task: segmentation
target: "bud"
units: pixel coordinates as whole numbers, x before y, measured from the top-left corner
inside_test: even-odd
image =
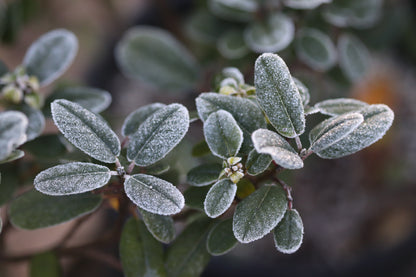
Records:
[[[8,85],[2,89],[2,94],[4,98],[8,101],[13,102],[11,103],[17,104],[21,102],[23,97],[23,92],[19,89],[13,85],[11,84],[12,85]]]

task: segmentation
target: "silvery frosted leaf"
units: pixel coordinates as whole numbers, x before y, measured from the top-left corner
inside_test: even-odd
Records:
[[[90,156],[100,161],[107,163],[113,163],[116,161],[116,157],[120,154],[120,142],[116,135],[102,118],[84,108],[77,104],[63,99],[52,101],[51,108],[53,119],[58,128],[68,140],[78,148]]]
[[[218,37],[224,30],[222,22],[217,19],[213,14],[206,10],[200,10],[196,11],[193,11],[189,18],[186,22],[184,26],[185,31],[188,36],[196,42],[211,45],[215,45]]]
[[[353,82],[356,82],[362,79],[365,75],[370,65],[371,61],[370,53],[364,44],[356,37],[352,35],[348,34],[344,34],[339,37],[338,42],[339,63],[342,70],[349,80]]]
[[[228,179],[222,179],[215,183],[209,190],[204,202],[204,208],[205,212],[209,217],[214,218],[218,217],[226,211],[231,205],[233,201],[236,194],[237,188],[236,184],[235,184]]]
[[[21,195],[12,202],[9,209],[10,220],[13,225],[23,229],[31,230],[48,227],[63,223],[93,212],[98,208],[102,201],[101,196],[88,193],[74,195],[58,196],[49,196],[35,190],[30,190],[30,191]]]
[[[332,2],[332,0],[283,0],[283,4],[288,7],[296,9],[313,9],[321,5],[321,4],[328,3]]]
[[[217,156],[224,159],[235,156],[238,152],[242,144],[243,140],[243,133],[239,127],[237,123],[233,117],[229,112],[223,110],[219,110],[210,114],[204,123],[204,127],[203,127],[205,139],[212,153]]]
[[[124,276],[129,277],[143,277],[147,276],[162,277],[166,277],[166,272],[164,266],[164,253],[162,244],[155,240],[147,230],[143,223],[133,218],[129,218],[125,223],[121,235],[119,247],[120,260],[122,265]]]
[[[134,134],[142,123],[150,116],[156,112],[167,105],[160,103],[154,103],[139,108],[134,111],[127,116],[122,126],[122,135],[125,136],[130,136]]]
[[[189,127],[189,114],[187,109],[181,104],[172,104],[158,110],[150,116],[142,123],[134,134],[130,138],[130,142],[127,151],[127,156],[130,161],[134,161],[137,166],[147,166],[153,164],[166,156],[184,137]]]
[[[206,186],[216,182],[221,172],[222,168],[221,164],[217,164],[215,163],[213,164],[203,164],[193,168],[188,172],[187,176],[187,180],[190,185],[199,187],[202,186]]]
[[[292,138],[304,133],[305,123],[304,111],[300,94],[284,61],[276,54],[265,53],[258,57],[255,63],[254,81],[256,89],[257,100],[267,116],[270,122],[281,135]]]
[[[287,210],[283,218],[274,229],[273,234],[275,245],[278,251],[287,254],[291,254],[297,251],[300,247],[302,243],[303,239],[303,232],[304,230],[303,223],[299,214],[296,209]]]
[[[291,18],[281,13],[276,13],[271,15],[263,22],[254,22],[249,25],[245,31],[244,35],[245,41],[248,47],[252,50],[257,53],[272,52],[278,52],[286,48],[292,41],[294,37],[295,29],[294,23]]]
[[[214,256],[218,256],[226,254],[230,251],[236,246],[238,242],[235,238],[232,229],[232,217],[216,224],[210,231],[208,235],[207,242],[207,249],[210,254]]]
[[[248,243],[260,239],[270,232],[278,223],[283,217],[287,208],[286,194],[282,188],[274,185],[265,185],[250,195],[237,205],[233,218],[233,232],[237,240],[242,243]]]
[[[55,253],[51,251],[46,251],[48,252],[43,252],[35,255],[31,257],[29,266],[30,270],[30,277],[58,277],[62,276],[62,269],[59,263],[59,259]]]
[[[124,185],[125,191],[128,197],[140,208],[152,213],[163,215],[170,215],[180,212],[184,205],[184,197],[177,188],[170,183],[154,176],[142,174],[136,174],[126,178]]]
[[[13,150],[10,154],[10,155],[5,158],[6,159],[0,160],[0,164],[6,163],[22,158],[24,156],[24,152],[20,150]]]
[[[331,159],[337,158],[349,155],[369,146],[383,137],[392,124],[394,117],[393,111],[385,105],[381,104],[371,105],[359,111],[364,116],[364,122],[359,125],[354,131],[330,147],[327,148],[322,151],[315,153],[322,158]]]
[[[308,104],[310,100],[310,96],[309,89],[298,79],[294,77],[292,77],[293,80],[300,94],[302,101],[304,107]]]
[[[148,167],[145,168],[147,174],[152,175],[160,175],[165,173],[169,171],[170,169],[170,165],[162,162],[161,163],[157,163]]]
[[[242,85],[245,83],[243,74],[241,72],[238,68],[234,67],[226,67],[221,71],[221,75],[223,79],[228,78],[232,78],[236,81],[238,85]]]
[[[148,212],[142,209],[138,208],[142,216],[143,221],[145,224],[148,230],[153,236],[156,239],[164,243],[169,243],[174,240],[175,236],[176,236],[176,232],[173,219],[169,216],[161,215]]]
[[[203,187],[189,187],[184,193],[185,201],[186,206],[192,209],[201,210],[199,211],[204,211],[204,201],[208,192],[210,188],[210,186],[205,186]]]
[[[297,32],[295,43],[296,54],[300,60],[313,69],[320,71],[325,71],[329,69],[335,65],[337,61],[337,52],[335,47],[329,36],[317,29],[307,28],[303,28]]]
[[[358,100],[347,98],[339,98],[335,99],[331,99],[320,102],[315,104],[315,106],[319,111],[320,113],[332,116],[343,115],[341,114],[352,112],[357,112],[369,106],[367,103]]]
[[[31,107],[27,105],[23,105],[18,109],[25,114],[28,119],[28,126],[26,130],[27,140],[28,141],[32,140],[39,136],[42,132],[45,126],[45,118],[41,111],[37,109]]]
[[[22,113],[17,111],[7,111],[0,113],[0,160],[6,159],[12,152],[15,148],[19,146],[25,142],[27,138],[26,134],[26,130],[28,125],[28,120],[26,116]]]
[[[226,20],[233,21],[245,22],[253,19],[256,12],[258,8],[258,1],[254,0],[242,0],[238,1],[232,0],[209,0],[208,5],[212,13],[221,18]]]
[[[110,170],[107,167],[90,163],[74,162],[56,166],[45,170],[39,173],[34,180],[35,188],[42,193],[50,195],[63,195],[76,194],[93,190],[101,187],[107,184],[111,176]]]
[[[261,154],[259,153],[254,149],[249,153],[245,166],[249,175],[255,176],[262,173],[263,172],[267,169],[272,161],[272,157],[270,155],[266,154]]]
[[[364,120],[363,116],[359,113],[348,113],[335,117],[333,117],[322,122],[313,128],[309,133],[310,149],[315,152],[319,152],[333,145],[343,138],[349,134],[361,124]]]
[[[249,50],[246,45],[244,40],[244,36],[242,30],[236,29],[231,29],[224,33],[220,36],[217,42],[217,48],[221,55],[228,59],[238,59],[243,57],[249,53]]]
[[[305,116],[312,114],[314,114],[320,112],[320,110],[316,107],[314,106],[310,107],[312,106],[308,106],[306,107],[305,108]]]
[[[29,75],[35,75],[38,79],[41,85],[46,86],[52,82],[65,72],[75,58],[78,48],[78,42],[76,36],[70,31],[63,29],[58,29],[49,32],[43,35],[30,46],[24,58],[23,63]]]
[[[255,150],[259,153],[267,154],[271,156],[274,161],[279,165],[284,168],[291,169],[298,169],[303,167],[303,162],[298,154],[285,139],[276,133],[272,131],[265,129],[260,129],[253,132],[252,136],[252,140],[254,144]]]
[[[176,38],[166,31],[159,28],[147,26],[135,27],[127,31],[124,36],[118,44],[116,50],[116,59],[121,69],[127,76],[141,80],[145,82],[161,88],[173,91],[187,90],[195,86],[199,75],[199,68],[195,60],[190,53]]]

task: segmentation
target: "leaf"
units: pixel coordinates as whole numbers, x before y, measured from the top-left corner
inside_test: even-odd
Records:
[[[237,240],[242,243],[248,243],[260,239],[270,232],[278,223],[283,217],[287,208],[287,202],[284,190],[280,187],[273,185],[265,185],[250,195],[237,205],[233,218],[233,231]]]
[[[44,129],[45,125],[45,118],[41,111],[37,109],[33,108],[28,105],[23,105],[16,109],[24,113],[28,119],[28,125],[26,130],[27,140],[28,141],[30,141],[36,138],[41,134]]]
[[[228,59],[238,59],[243,57],[249,53],[249,49],[247,47],[245,43],[243,34],[242,30],[238,29],[231,29],[221,35],[218,40],[217,45],[218,50],[222,56]]]
[[[275,245],[278,251],[287,254],[291,254],[297,251],[300,247],[302,243],[303,239],[303,234],[304,230],[303,223],[299,214],[296,209],[287,210],[282,220],[278,224],[274,230],[273,233]]]
[[[187,176],[187,180],[190,185],[200,187],[209,185],[217,181],[223,167],[219,164],[213,163],[215,164],[203,164],[193,168],[188,172]]]
[[[237,189],[237,185],[232,182],[231,180],[227,179],[222,179],[215,183],[209,190],[204,202],[204,208],[205,212],[209,217],[214,218],[218,217],[226,211],[231,205],[233,201],[236,194]]]
[[[304,108],[308,104],[310,100],[310,96],[309,89],[298,79],[294,77],[292,77],[293,80],[300,94]]]
[[[206,240],[212,221],[204,217],[196,220],[189,224],[173,243],[168,250],[166,258],[166,266],[169,277],[195,277],[200,275],[210,260],[210,256],[206,248]]]
[[[163,254],[164,256],[162,244],[155,240],[146,229],[143,223],[131,217],[125,224],[122,231],[119,248],[120,258],[123,268],[123,272],[126,277],[137,277],[146,276],[163,277],[167,275],[164,267]]]
[[[30,46],[24,57],[23,64],[26,68],[28,75],[35,75],[38,79],[41,85],[46,86],[62,75],[70,65],[75,58],[78,48],[78,42],[76,36],[70,31],[63,29],[56,29],[43,35]]]
[[[261,154],[259,153],[254,149],[249,153],[245,166],[249,175],[254,176],[258,175],[262,173],[268,168],[272,161],[273,160],[271,156],[267,154]]]
[[[191,153],[193,157],[199,157],[204,156],[211,153],[210,149],[209,149],[208,145],[205,140],[202,140],[194,145],[192,149],[192,153]]]
[[[187,90],[195,86],[199,76],[199,67],[190,53],[176,38],[166,31],[155,27],[144,26],[135,27],[127,31],[117,46],[116,51],[116,60],[119,66],[126,76],[134,78],[161,88],[176,91]]]
[[[272,131],[265,129],[260,129],[253,132],[252,137],[255,149],[258,153],[269,154],[276,163],[284,168],[291,169],[298,169],[303,167],[303,162],[298,154],[290,145],[287,141],[276,133]]]
[[[268,17],[262,22],[254,22],[246,28],[244,35],[245,41],[248,47],[253,51],[257,53],[272,52],[278,52],[286,48],[292,41],[294,37],[295,27],[294,23],[291,18],[281,13],[274,13]]]
[[[343,115],[341,114],[352,112],[357,112],[369,106],[367,103],[358,100],[346,98],[338,98],[336,99],[331,99],[320,102],[314,105],[319,111],[320,113],[332,116]]]
[[[82,193],[99,188],[107,184],[110,179],[111,175],[110,171],[107,167],[90,163],[74,162],[52,167],[41,172],[37,175],[34,181],[35,188],[42,193],[50,195],[66,195]]]
[[[247,197],[253,193],[256,189],[253,183],[248,179],[242,178],[237,184],[237,189],[236,196],[241,200]]]
[[[208,192],[210,188],[209,186],[206,186],[202,187],[190,187],[184,192],[185,202],[187,207],[194,209],[202,211],[204,211],[204,201]]]
[[[229,21],[233,21],[244,22],[249,21],[253,19],[258,8],[258,1],[254,0],[242,0],[238,1],[218,0],[211,0],[207,2],[212,13],[221,18]]]
[[[98,208],[102,201],[100,196],[88,193],[66,196],[51,196],[43,194],[35,190],[31,190],[15,199],[10,205],[9,214],[11,223],[16,226],[23,229],[32,230],[57,225],[93,212]]]
[[[30,277],[60,277],[62,274],[61,266],[60,266],[58,257],[52,252],[48,251],[49,252],[45,252],[38,254],[34,255],[30,260]]]
[[[266,53],[257,58],[255,65],[255,76],[254,81],[256,89],[257,100],[271,123],[281,135],[288,137],[296,137],[304,132],[305,124],[304,112],[301,97],[287,67],[284,61],[278,55],[274,54]]]
[[[17,111],[8,111],[0,113],[0,161],[5,159],[12,153],[15,148],[19,146],[25,142],[27,137],[25,133],[28,125],[28,120],[26,116],[22,113]]]
[[[220,77],[221,81],[227,78],[231,78],[235,80],[239,86],[245,84],[244,77],[244,76],[238,68],[234,67],[225,67],[227,68],[223,68],[219,77]]]
[[[352,82],[356,82],[361,80],[365,75],[370,65],[371,61],[371,57],[369,51],[363,43],[356,37],[350,34],[344,34],[339,37],[338,42],[339,63],[342,70],[348,79]]]
[[[68,140],[78,148],[90,156],[100,161],[107,163],[114,163],[120,153],[120,142],[115,133],[110,128],[106,122],[100,117],[77,104],[63,99],[52,101],[51,108],[53,119],[58,128]]]
[[[5,63],[1,60],[0,61],[0,77],[1,77],[9,72],[9,71]],[[0,37],[1,35],[1,26],[0,28]],[[0,14],[1,12],[1,6],[0,8]],[[1,14],[0,17],[1,19]]]
[[[307,65],[313,69],[320,71],[326,71],[335,65],[337,61],[337,54],[336,49],[334,45],[329,36],[317,29],[307,28],[303,28],[297,32],[295,43],[295,47],[298,58]]]
[[[371,105],[359,111],[364,116],[364,122],[348,135],[331,146],[321,151],[316,153],[319,157],[329,159],[338,158],[349,155],[369,146],[383,137],[392,124],[394,117],[394,113],[388,106],[381,104]]]
[[[184,26],[183,26],[186,33],[192,40],[200,44],[209,45],[215,45],[219,35],[224,31],[223,23],[216,18],[213,14],[206,10],[200,10],[194,10],[186,21]]]
[[[126,137],[127,136],[132,136],[138,129],[141,124],[149,117],[156,112],[165,107],[166,107],[166,105],[161,103],[155,103],[147,105],[146,105],[137,109],[128,115],[125,120],[122,127],[122,135]]]
[[[0,164],[6,163],[22,158],[24,156],[24,152],[20,150],[13,150],[10,154],[9,156],[4,159],[0,161]]]
[[[173,220],[170,216],[160,215],[148,212],[142,209],[138,208],[142,216],[144,222],[148,230],[153,236],[157,240],[164,243],[169,243],[175,239],[176,233]]]
[[[21,182],[20,182],[18,177],[21,175],[21,171],[20,167],[18,167],[10,163],[6,164],[0,164],[1,179],[0,190],[0,206],[4,205],[6,203],[12,199],[13,195]]]
[[[29,152],[35,156],[39,159],[45,159],[54,160],[68,152],[59,135],[51,134],[49,135],[44,135],[37,138],[37,139],[24,144],[23,149]]]
[[[295,9],[314,9],[321,5],[321,4],[328,3],[332,2],[332,0],[283,0],[283,4],[288,7]]]
[[[128,197],[140,208],[152,213],[163,215],[169,215],[179,213],[184,206],[184,197],[177,188],[168,182],[150,175],[140,174],[136,174],[126,178],[124,185],[125,191]]]
[[[214,256],[218,256],[226,254],[230,251],[236,246],[238,242],[235,238],[232,229],[232,217],[216,224],[210,231],[208,235],[207,242],[207,249],[210,254]]]

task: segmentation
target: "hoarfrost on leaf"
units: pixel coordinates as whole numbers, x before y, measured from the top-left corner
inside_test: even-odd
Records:
[[[0,113],[0,161],[6,159],[12,153],[15,148],[19,146],[25,142],[27,138],[26,134],[26,130],[28,125],[28,120],[26,116],[22,113],[17,111],[7,111]]]
[[[320,113],[332,116],[343,115],[341,114],[352,112],[359,112],[360,110],[369,106],[367,103],[355,99],[345,98],[339,98],[335,99],[331,99],[322,101],[323,102],[316,103],[314,107],[318,109]]]
[[[130,136],[134,134],[142,123],[150,116],[156,112],[167,105],[160,103],[153,103],[139,108],[134,111],[127,116],[122,126],[122,135],[126,137],[126,136]]]
[[[142,209],[138,208],[142,217],[143,221],[145,224],[148,230],[153,236],[156,239],[164,243],[170,243],[176,237],[176,232],[173,219],[169,216],[156,214],[148,212]]]
[[[233,201],[236,194],[237,189],[237,185],[232,182],[231,180],[227,179],[222,179],[215,183],[209,190],[204,202],[204,208],[205,212],[209,217],[214,218],[218,217],[226,211],[231,205]]]
[[[267,154],[261,154],[256,151],[256,149],[253,149],[249,154],[245,166],[249,175],[255,176],[262,173],[263,172],[268,168],[272,161],[273,160],[271,156]]]
[[[252,20],[254,17],[259,5],[257,0],[241,0],[237,1],[233,0],[208,0],[208,6],[212,13],[221,18],[229,21],[229,20],[233,21],[244,22]]]
[[[332,0],[283,0],[283,4],[288,7],[295,9],[312,9],[316,8],[322,4],[332,2]]]
[[[274,230],[273,234],[275,245],[278,251],[287,254],[291,254],[297,251],[301,245],[303,240],[303,232],[304,230],[303,223],[299,214],[296,209],[287,210],[282,220],[278,224]]]
[[[26,105],[23,105],[17,109],[19,110],[25,114],[28,119],[28,126],[26,130],[27,140],[28,141],[32,140],[39,136],[42,132],[45,126],[45,118],[40,110],[30,107],[32,106]]]
[[[298,79],[294,77],[292,77],[292,78],[295,83],[296,87],[297,87],[301,97],[302,101],[304,107],[308,104],[310,100],[310,96],[309,89]]]

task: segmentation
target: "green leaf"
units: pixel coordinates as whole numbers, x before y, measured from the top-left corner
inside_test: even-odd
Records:
[[[90,163],[74,162],[53,167],[43,171],[37,175],[34,181],[35,188],[42,193],[50,195],[65,195],[82,193],[99,188],[107,184],[110,179],[111,175],[110,171],[107,167]]]
[[[170,215],[180,212],[184,205],[184,197],[177,188],[168,182],[150,175],[141,174],[138,174],[127,177],[124,185],[127,196],[140,208],[152,213],[163,215]]]
[[[315,106],[319,111],[320,113],[332,116],[343,115],[341,114],[352,112],[358,112],[363,109],[368,107],[369,105],[366,103],[358,100],[346,98],[339,98],[335,99],[331,99],[320,102],[315,104]]]
[[[207,242],[207,249],[210,254],[214,256],[218,256],[226,254],[230,251],[237,245],[238,241],[235,239],[232,228],[232,217],[216,224],[210,231],[208,235]]]
[[[187,109],[181,104],[172,104],[162,108],[153,114],[144,121],[130,139],[130,143],[127,150],[127,156],[130,161],[134,161],[137,166],[147,166],[155,163],[165,157],[184,137],[189,127],[189,114]]]
[[[210,149],[209,149],[208,145],[205,140],[202,140],[194,145],[192,149],[192,153],[191,153],[193,157],[200,157],[211,153]]]
[[[17,189],[19,184],[21,183],[18,178],[21,174],[21,168],[10,163],[8,164],[0,164],[1,179],[0,190],[0,206],[1,206],[6,203],[12,199],[13,195]]]
[[[195,42],[210,45],[215,45],[219,35],[224,31],[224,27],[221,21],[218,20],[213,14],[208,11],[204,9],[205,10],[197,10],[192,12],[189,17],[184,26],[183,26],[187,35]]]
[[[78,148],[90,156],[100,161],[107,163],[114,163],[120,153],[120,142],[116,135],[102,118],[84,108],[77,104],[63,99],[52,101],[51,108],[53,119],[58,128],[68,140]]]
[[[247,47],[245,43],[243,34],[242,30],[238,29],[231,29],[221,35],[218,40],[217,44],[217,48],[221,55],[228,59],[238,59],[243,57],[249,53],[249,49]]]
[[[252,50],[257,53],[272,52],[278,52],[286,48],[292,41],[294,37],[295,28],[294,23],[291,18],[281,13],[275,13],[266,18],[264,22],[253,22],[245,31],[244,35],[245,41],[248,47]]]
[[[160,162],[145,168],[147,174],[152,175],[160,175],[165,173],[169,171],[170,169],[170,165],[163,162]]]
[[[272,161],[273,160],[271,156],[267,154],[261,154],[259,153],[254,149],[249,153],[245,166],[249,175],[254,176],[258,175],[264,172],[269,166]]]
[[[283,4],[288,7],[295,9],[314,9],[321,5],[321,4],[328,3],[332,2],[332,0],[283,0]]]
[[[322,122],[313,128],[309,133],[310,149],[315,152],[319,152],[333,145],[343,138],[349,134],[361,124],[364,120],[363,116],[359,113],[349,113],[334,117],[333,117]]]
[[[75,58],[78,48],[78,42],[76,36],[70,31],[63,29],[58,29],[49,32],[43,35],[30,46],[24,58],[23,63],[29,75],[35,75],[38,79],[41,85],[46,86],[62,75],[70,65]]]
[[[9,214],[11,223],[16,226],[23,229],[31,230],[48,227],[63,223],[90,213],[96,210],[102,201],[100,196],[88,193],[66,196],[51,196],[43,194],[35,190],[31,190],[15,199],[10,205]]]
[[[237,189],[236,196],[241,200],[247,197],[254,192],[255,192],[256,189],[253,183],[248,179],[242,178],[237,184]]]
[[[204,217],[194,221],[188,226],[185,229],[172,244],[167,253],[166,264],[168,276],[173,277],[196,277],[200,275],[210,260],[210,256],[206,248],[206,240],[212,221]]]
[[[164,256],[162,244],[155,240],[146,229],[143,223],[131,217],[125,224],[122,231],[119,248],[120,258],[123,268],[123,272],[126,277],[143,277],[147,276],[162,277],[166,276],[166,272],[164,266],[163,256]]]
[[[257,0],[242,0],[238,1],[216,0],[211,0],[207,2],[212,13],[221,18],[230,21],[235,21],[244,22],[252,20],[254,17],[259,5]]]
[[[200,187],[209,185],[217,181],[223,167],[219,164],[213,163],[215,164],[203,164],[191,169],[188,173],[187,176],[187,180],[190,185]]]
[[[164,243],[169,243],[175,239],[176,232],[173,219],[169,216],[161,215],[148,212],[142,209],[138,208],[142,216],[144,222],[148,230],[153,236],[157,240]]]
[[[158,87],[174,91],[187,90],[195,86],[199,76],[199,68],[195,60],[187,49],[169,33],[164,30],[154,27],[143,26],[139,27],[135,27],[127,31],[117,46],[116,51],[116,59],[121,69],[127,76],[138,79]]]
[[[62,142],[60,136],[53,134],[49,135],[44,135],[37,138],[37,139],[24,144],[23,149],[29,152],[38,158],[45,159],[54,160],[68,152],[65,146]]]
[[[236,194],[237,189],[237,185],[232,182],[231,180],[227,179],[222,179],[215,183],[209,190],[204,202],[204,208],[205,212],[209,217],[214,218],[218,217],[226,211],[231,205],[233,201]]]
[[[265,185],[239,203],[236,208],[233,219],[233,231],[236,239],[242,243],[248,243],[260,239],[270,232],[278,223],[283,217],[287,208],[286,194],[282,188],[274,185]]]
[[[8,73],[9,71],[5,63],[1,60],[0,61],[0,77]],[[0,14],[1,12],[1,6],[0,8]],[[1,26],[0,28],[0,33],[1,31]],[[1,32],[0,35],[1,37]],[[1,14],[0,16],[1,18]]]
[[[292,77],[293,80],[300,94],[304,108],[308,104],[310,100],[310,96],[309,89],[298,79],[294,77]]]
[[[202,211],[204,211],[204,201],[208,192],[210,188],[209,186],[206,186],[202,187],[189,187],[184,193],[184,194],[186,205],[190,208]]]
[[[313,69],[320,71],[326,71],[335,65],[337,61],[337,52],[335,47],[329,36],[319,30],[310,28],[303,28],[297,32],[295,43],[295,47],[298,58],[307,65]]]
[[[371,105],[359,111],[364,116],[364,122],[348,135],[331,146],[321,151],[316,153],[319,157],[329,159],[338,158],[349,155],[369,146],[383,137],[392,124],[394,117],[393,111],[385,105],[381,104]]]
[[[28,105],[23,105],[16,109],[24,113],[28,119],[28,125],[26,130],[27,140],[28,141],[30,141],[38,137],[42,132],[45,126],[45,118],[41,111],[37,109],[33,108]]]
[[[277,250],[283,253],[287,254],[291,254],[297,251],[300,247],[302,243],[303,239],[303,235],[304,229],[302,220],[297,210],[293,209],[291,210],[287,210],[282,220],[281,220],[273,231],[274,240]]]
[[[45,252],[38,254],[34,255],[30,260],[30,277],[58,277],[62,276],[62,272],[58,257],[52,252]]]
[[[255,79],[254,81],[256,89],[257,100],[267,116],[270,122],[281,135],[292,138],[298,136],[304,132],[305,124],[304,112],[301,97],[297,88],[284,61],[278,55],[274,54],[266,53],[257,58],[255,65]]]
[[[276,163],[284,168],[291,169],[298,169],[303,167],[303,162],[298,154],[285,139],[274,132],[266,129],[260,129],[253,132],[252,137],[255,149],[258,153],[269,154]]]
[[[0,161],[0,164],[6,163],[22,158],[24,156],[24,152],[20,150],[13,150],[10,154],[9,156],[4,159]]]
[[[28,125],[28,120],[26,116],[22,113],[17,111],[8,111],[0,113],[0,161],[5,159],[10,156],[14,149],[19,146],[25,142],[27,137],[25,133]]]
[[[154,103],[139,108],[134,111],[127,116],[122,126],[122,135],[126,137],[127,136],[132,136],[138,129],[141,124],[149,117],[156,112],[165,107],[166,107],[166,105],[161,103]]]
[[[225,67],[227,68],[223,68],[221,72],[218,77],[219,77],[219,81],[222,81],[227,78],[231,78],[235,80],[239,86],[245,84],[244,77],[244,76],[238,68],[234,67]]]

